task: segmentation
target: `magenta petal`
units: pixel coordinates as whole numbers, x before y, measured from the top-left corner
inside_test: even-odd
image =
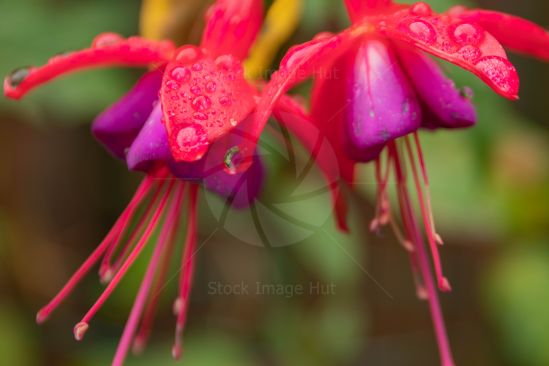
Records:
[[[167,131],[162,121],[162,115],[161,106],[158,104],[153,110],[148,119],[131,145],[126,154],[126,161],[130,170],[147,171],[155,161],[170,161],[171,155],[168,143]]]
[[[115,156],[119,158],[124,159],[126,149],[130,146],[151,113],[155,103],[158,99],[158,93],[162,79],[162,74],[161,70],[155,70],[145,74],[127,94],[97,117],[92,126],[92,132],[97,139]]]
[[[254,152],[251,166],[246,170],[241,172],[236,169],[241,157],[239,149],[243,142],[247,141],[253,137],[246,133],[250,128],[254,121],[255,114],[252,113],[225,136],[213,144],[210,149],[205,160],[204,173],[204,184],[207,189],[228,198],[234,208],[243,208],[248,206],[258,197],[263,185],[265,172],[261,161],[256,152]]]
[[[349,106],[346,111],[345,124],[348,151],[352,158],[359,161],[369,161],[376,157],[387,142],[415,131],[420,127],[421,111],[415,95],[399,65],[397,58],[384,42],[377,40],[368,40],[357,49],[354,59],[350,59],[355,63],[348,67],[348,76],[347,94]]]
[[[236,174],[229,174],[226,170],[223,162],[215,166],[211,166],[205,171],[206,175],[204,179],[204,184],[207,189],[220,195],[227,198],[232,207],[239,208],[246,208],[258,197],[262,189],[265,175],[265,169],[258,155],[256,153],[253,158],[253,163],[246,171]]]
[[[445,76],[443,72],[434,60],[425,55],[406,48],[399,48],[398,52],[403,66],[414,85],[422,100],[436,118],[433,120],[427,120],[424,115],[424,126],[430,128],[436,127],[455,128],[463,128],[473,126],[476,122],[476,114],[475,109],[470,100],[470,94],[465,88],[463,92],[457,89],[453,81]]]

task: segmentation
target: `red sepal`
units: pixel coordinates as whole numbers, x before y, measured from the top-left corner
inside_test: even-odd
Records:
[[[299,103],[288,96],[283,95],[279,100],[273,111],[274,116],[277,121],[288,128],[299,140],[310,153],[312,157],[325,176],[327,184],[331,192],[332,196],[333,206],[338,226],[341,231],[349,231],[347,223],[347,203],[341,191],[341,185],[342,179],[341,175],[340,162],[338,158],[338,154],[335,150],[331,142],[324,133],[324,131],[320,131],[318,127],[314,125],[310,117]]]
[[[494,11],[480,10],[468,10],[462,11],[462,8],[455,8],[450,10],[450,14],[457,14],[463,21],[476,23],[480,25],[506,47],[514,51],[540,58],[549,62],[549,32],[542,27],[528,20],[508,14]]]
[[[200,159],[208,149],[208,145],[236,126],[250,114],[255,106],[256,90],[244,79],[242,64],[232,56],[228,55],[220,56],[214,59],[196,47],[186,46],[179,50],[174,60],[167,65],[160,92],[164,119],[168,134],[170,147],[173,156],[176,161],[183,161],[192,162]]]
[[[253,128],[250,135],[259,137],[279,98],[294,86],[312,76],[315,72],[319,72],[321,68],[329,64],[351,46],[354,40],[365,33],[370,27],[352,27],[336,35],[326,34],[320,34],[311,41],[292,47],[282,60],[278,71],[273,74],[270,81],[263,90],[258,106]],[[238,169],[243,170],[247,169],[252,162],[250,158],[255,150],[256,140],[249,140],[240,149],[242,161]]]
[[[479,24],[465,21],[449,15],[416,15],[413,6],[410,10],[404,9],[384,18],[378,24],[378,29],[392,39],[407,43],[459,66],[475,74],[498,93],[507,98],[514,100],[518,99],[519,79],[515,68],[509,61],[503,48],[496,39],[482,28]]]
[[[173,55],[175,47],[171,41],[153,41],[137,37],[131,37],[126,39],[119,35],[112,33],[102,33],[95,38],[90,48],[61,55],[54,56],[43,66],[37,67],[21,68],[13,72],[4,79],[4,93],[8,98],[18,99],[36,87],[62,75],[85,68],[120,65],[131,66],[147,66],[167,62]]]
[[[230,54],[241,60],[246,57],[250,48],[258,33],[262,23],[263,17],[263,6],[261,0],[217,0],[208,10],[206,17],[206,25],[202,37],[201,47],[208,49],[214,57],[219,55]]]

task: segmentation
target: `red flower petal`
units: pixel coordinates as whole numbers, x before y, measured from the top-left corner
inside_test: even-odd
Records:
[[[270,81],[263,90],[261,99],[258,104],[256,117],[251,135],[258,137],[269,118],[277,102],[281,96],[294,86],[310,77],[323,66],[328,65],[339,55],[346,51],[352,44],[355,39],[365,33],[370,27],[353,27],[336,35],[320,34],[314,40],[292,47],[281,62],[279,70],[274,73]],[[250,158],[255,150],[256,140],[249,140],[240,149],[242,160],[238,169],[243,170],[247,169],[252,162]]]
[[[284,95],[280,99],[275,107],[273,112],[276,119],[290,130],[310,153],[325,176],[328,185],[332,194],[333,205],[336,216],[338,227],[343,231],[348,231],[347,220],[347,203],[341,191],[340,183],[342,179],[340,165],[337,154],[327,136],[314,125],[311,119],[300,104],[288,96]]]
[[[409,10],[401,10],[386,18],[378,24],[379,30],[393,39],[411,44],[416,47],[457,65],[475,74],[498,93],[505,97],[513,100],[518,98],[519,80],[514,66],[508,61],[505,51],[495,38],[487,32],[478,24],[464,21],[448,15],[417,15],[413,7]]]
[[[456,9],[453,14],[457,14],[463,21],[476,23],[480,25],[501,42],[504,46],[509,48],[514,51],[534,56],[545,60],[549,60],[549,32],[542,27],[532,22],[522,18],[507,14],[494,11],[474,10],[460,12]],[[450,10],[451,15],[453,10]]]
[[[123,38],[119,35],[112,33],[105,33],[97,36],[94,40],[91,48],[53,57],[43,66],[18,69],[4,79],[4,92],[7,97],[18,99],[34,88],[57,77],[83,68],[107,66],[113,65],[142,66],[166,62],[172,57],[175,47],[171,41],[152,41],[137,37]]]
[[[180,48],[175,59],[167,65],[160,92],[164,118],[169,138],[169,142],[173,157],[177,161],[195,161],[200,159],[208,149],[209,144],[239,124],[244,118],[248,116],[255,106],[256,90],[244,79],[242,65],[232,56],[226,55],[215,58],[203,54],[201,50],[192,46]]]
[[[392,0],[345,0],[345,4],[348,12],[350,16],[353,21],[360,19],[363,17],[384,9],[392,4]]]
[[[207,13],[207,23],[203,33],[201,46],[209,50],[213,56],[217,56],[225,54],[230,54],[241,60],[246,57],[251,46],[257,35],[262,23],[263,7],[261,0],[218,0],[214,5],[210,7]]]

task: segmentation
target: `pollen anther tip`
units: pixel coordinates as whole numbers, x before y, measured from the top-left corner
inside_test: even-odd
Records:
[[[83,338],[89,327],[89,324],[85,322],[79,322],[79,323],[75,325],[73,332],[74,336],[77,341],[81,341]]]
[[[48,314],[44,314],[43,310],[41,310],[37,312],[36,317],[36,323],[38,324],[42,324],[48,320],[49,316]]]

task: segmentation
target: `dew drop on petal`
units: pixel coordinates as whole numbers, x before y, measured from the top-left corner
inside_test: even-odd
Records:
[[[16,87],[22,83],[28,76],[31,70],[27,67],[22,67],[14,70],[9,74],[8,78],[10,86],[15,87]]]
[[[171,77],[175,80],[181,82],[188,82],[191,78],[192,74],[189,68],[185,67],[177,67],[173,69],[171,73]]]
[[[92,45],[93,48],[102,48],[107,46],[114,45],[124,40],[124,39],[121,35],[114,33],[104,33],[99,35],[93,40]]]
[[[165,86],[169,89],[174,90],[178,90],[180,88],[180,84],[173,80],[168,80],[165,84]]]
[[[182,47],[178,52],[176,56],[176,60],[185,63],[190,63],[194,61],[199,58],[201,53],[199,49],[193,46],[189,46],[185,47]]]
[[[203,70],[203,67],[201,63],[196,63],[192,65],[192,70],[198,72]]]
[[[192,103],[191,104],[194,110],[199,111],[205,111],[211,108],[212,103],[210,98],[204,95],[200,95],[193,99]]]
[[[423,20],[416,20],[409,23],[407,27],[407,31],[410,36],[420,41],[430,44],[434,43],[436,39],[436,32],[433,26],[427,22]]]
[[[206,151],[208,146],[207,133],[203,126],[196,124],[188,124],[182,126],[177,134],[176,140],[178,148],[182,154],[195,159],[200,159]]]
[[[509,61],[498,56],[487,56],[480,59],[475,66],[481,72],[504,93],[518,93],[518,79],[516,76],[516,71],[513,65]]]
[[[477,26],[469,23],[461,23],[454,28],[450,33],[451,38],[457,43],[461,45],[476,45],[480,44],[484,36],[484,31]]]
[[[206,91],[210,93],[214,93],[216,91],[217,87],[217,86],[216,82],[212,81],[209,81],[206,85],[205,87]]]
[[[239,63],[235,60],[233,56],[229,55],[223,55],[218,57],[215,61],[216,66],[220,69],[224,71],[237,71],[239,68]]]
[[[208,117],[205,113],[199,112],[197,112],[193,114],[193,118],[196,120],[205,121],[209,118]]]
[[[424,2],[419,2],[415,4],[410,8],[410,13],[414,15],[421,16],[429,16],[432,14],[432,10],[429,4],[428,4]]]
[[[482,54],[481,53],[480,49],[474,46],[470,45],[466,45],[458,50],[458,54],[465,60],[474,64],[478,61]]]
[[[230,106],[232,103],[232,99],[227,96],[223,96],[219,98],[219,103],[223,106]]]
[[[201,88],[197,85],[193,85],[190,89],[191,93],[193,93],[195,95],[201,95],[202,91],[201,93]]]

